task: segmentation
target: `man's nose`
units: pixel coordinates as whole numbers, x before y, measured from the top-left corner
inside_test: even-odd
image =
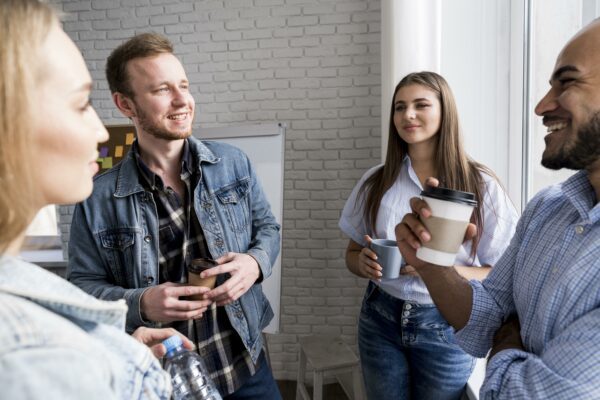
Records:
[[[187,101],[187,97],[185,92],[178,88],[173,91],[173,98],[172,100],[173,104],[178,105],[182,105],[186,103]]]
[[[535,112],[538,116],[542,116],[546,113],[554,110],[558,107],[557,98],[555,91],[551,88],[546,94],[538,103],[535,108]]]

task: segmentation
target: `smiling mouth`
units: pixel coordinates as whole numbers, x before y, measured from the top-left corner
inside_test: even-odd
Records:
[[[171,120],[178,121],[182,121],[188,118],[189,113],[180,113],[182,114],[177,114],[169,115],[167,118]]]
[[[552,133],[563,129],[567,127],[569,123],[565,122],[554,122],[554,123],[547,125],[547,131],[548,133]]]

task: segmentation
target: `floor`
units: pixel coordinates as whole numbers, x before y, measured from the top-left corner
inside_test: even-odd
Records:
[[[324,385],[323,392],[323,400],[348,400],[348,398],[339,384],[335,383]],[[296,400],[296,381],[286,380],[281,381],[277,381],[283,400]],[[307,386],[307,390],[312,394],[312,387]]]

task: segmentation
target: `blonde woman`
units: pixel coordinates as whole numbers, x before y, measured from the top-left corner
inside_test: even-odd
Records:
[[[513,234],[518,215],[491,170],[468,157],[462,146],[458,115],[452,92],[444,78],[434,72],[420,72],[407,75],[397,84],[392,101],[388,147],[385,163],[369,170],[357,184],[346,203],[340,221],[340,228],[350,239],[346,254],[346,263],[349,270],[357,276],[370,279],[364,298],[360,316],[358,340],[363,373],[368,398],[372,400],[393,399],[456,399],[460,397],[474,364],[474,359],[462,351],[455,343],[453,330],[437,310],[423,282],[410,266],[403,267],[399,279],[382,279],[381,267],[374,252],[369,249],[371,238],[395,239],[394,228],[410,210],[409,199],[420,194],[426,178],[432,176],[440,178],[441,186],[474,193],[479,206],[474,210],[473,221],[482,228],[475,240],[462,246],[457,257],[458,270],[467,279],[483,279],[503,252]]]
[[[92,191],[92,178],[97,169],[97,143],[107,139],[107,134],[90,103],[91,77],[78,50],[61,28],[55,14],[48,6],[37,0],[2,0],[0,5],[0,160],[0,308],[0,383],[2,398],[13,399],[169,399],[171,389],[169,379],[150,350],[124,333],[126,306],[121,302],[103,302],[89,296],[57,276],[19,259],[18,254],[27,227],[38,210],[48,204],[72,203],[84,199]],[[160,356],[164,351],[161,340],[175,333],[172,329],[161,330],[141,328],[132,335],[140,341],[153,346],[154,354]]]

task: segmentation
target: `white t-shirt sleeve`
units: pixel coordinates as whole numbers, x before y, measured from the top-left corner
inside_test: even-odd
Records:
[[[338,224],[343,233],[347,235],[351,239],[362,246],[367,246],[368,244],[364,239],[364,235],[369,235],[373,236],[373,232],[367,225],[364,215],[364,204],[366,197],[366,193],[364,192],[359,193],[361,188],[366,180],[382,165],[378,165],[367,171],[361,178],[352,191],[345,204]]]

